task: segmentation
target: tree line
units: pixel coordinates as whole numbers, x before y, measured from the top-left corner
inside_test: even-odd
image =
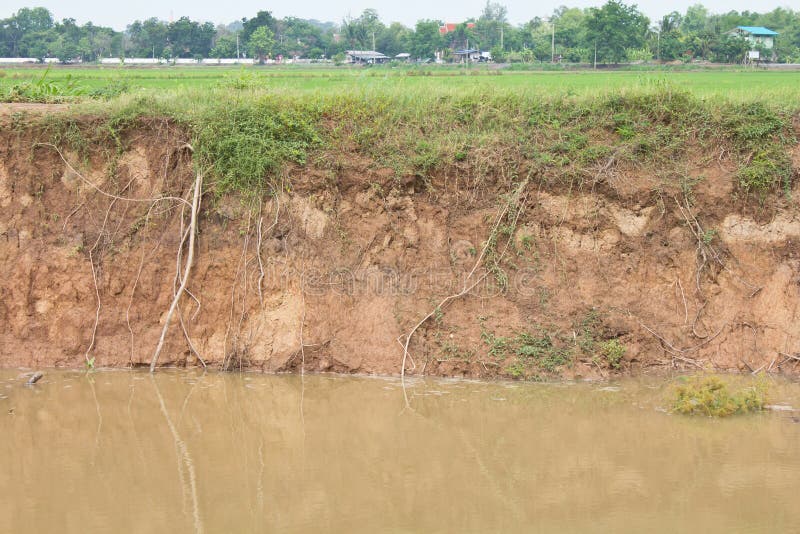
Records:
[[[697,59],[726,63],[740,61],[752,46],[729,32],[738,26],[765,26],[779,33],[773,52],[777,62],[800,62],[800,11],[780,7],[766,13],[731,11],[714,15],[701,4],[691,6],[683,13],[675,11],[656,21],[651,21],[634,5],[628,5],[618,0],[610,0],[600,7],[582,8],[559,7],[547,18],[536,17],[523,24],[509,24],[507,8],[489,0],[479,16],[462,21],[446,34],[439,31],[445,21],[421,19],[411,29],[399,23],[384,24],[375,9],[368,9],[356,17],[347,17],[338,24],[290,17],[276,18],[268,11],[259,11],[254,18],[245,18],[227,25],[216,25],[184,17],[168,22],[153,18],[133,21],[123,32],[89,23],[79,25],[70,17],[57,22],[46,8],[23,8],[0,22],[0,57],[58,58],[63,61],[78,60],[89,62],[108,57],[202,58],[215,57],[289,57],[342,59],[345,49],[377,50],[389,56],[404,52],[419,60],[431,59],[438,53],[446,58],[452,51],[463,47],[491,51],[496,61],[528,62],[560,60],[578,63],[616,63],[641,60],[686,61]]]

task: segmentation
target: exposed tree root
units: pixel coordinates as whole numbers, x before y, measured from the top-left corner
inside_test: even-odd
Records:
[[[409,351],[409,346],[413,336],[419,328],[451,302],[467,294],[489,276],[491,271],[487,269],[473,282],[472,278],[478,268],[483,262],[489,248],[495,242],[499,227],[511,208],[515,207],[515,217],[510,228],[514,229],[522,210],[520,206],[520,197],[528,183],[526,178],[516,189],[513,195],[508,200],[496,219],[491,231],[473,267],[463,282],[462,290],[446,297],[432,310],[425,316],[406,334],[404,344],[399,337],[398,341],[403,347],[403,357],[401,365],[401,380],[404,380],[407,361],[410,356]],[[503,257],[513,236],[513,230],[500,256],[494,259],[495,266]]]
[[[181,284],[173,299],[166,317],[164,326],[157,346],[150,363],[150,373],[154,372],[158,361],[159,356],[164,344],[166,335],[173,315],[188,282],[194,259],[197,225],[202,189],[203,175],[199,170],[196,175],[190,217],[188,253],[184,273],[181,279]]]
[[[98,326],[102,304],[99,289],[97,271],[94,260],[94,253],[97,249],[104,234],[106,225],[113,207],[118,198],[113,198],[109,204],[96,240],[89,252],[89,259],[91,268],[96,300],[95,318],[92,330],[91,339],[84,356],[87,366],[94,367],[94,361],[89,356],[94,347],[96,339],[96,334]],[[123,193],[129,187],[133,180],[131,180],[122,190]]]

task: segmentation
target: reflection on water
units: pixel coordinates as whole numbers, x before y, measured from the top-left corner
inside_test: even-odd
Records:
[[[49,371],[36,387],[25,387],[18,371],[0,371],[0,532],[265,532],[269,531],[410,532],[560,531],[669,532],[790,531],[800,525],[800,508],[795,504],[800,488],[800,427],[789,412],[721,420],[683,418],[658,411],[664,397],[664,384],[627,381],[614,384],[495,384],[449,381],[419,381],[408,384],[409,410],[397,380],[314,376],[279,376],[117,372],[77,373]],[[800,406],[800,385],[784,383],[774,385],[772,399]]]

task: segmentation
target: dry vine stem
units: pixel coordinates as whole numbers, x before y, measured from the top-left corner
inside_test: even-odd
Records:
[[[165,321],[158,344],[153,355],[150,366],[150,373],[154,372],[158,361],[159,356],[164,344],[166,335],[173,315],[178,305],[181,296],[186,290],[194,259],[194,255],[197,227],[197,221],[202,193],[202,185],[203,177],[202,172],[198,171],[195,179],[193,196],[191,208],[191,213],[190,224],[188,232],[189,248],[185,267],[180,286],[175,294],[168,312]]]
[[[489,246],[497,232],[500,225],[512,205],[518,205],[520,196],[530,180],[526,179],[516,189],[513,196],[506,204],[498,216],[475,264],[464,281],[461,291],[446,297],[429,313],[418,322],[405,337],[405,343],[403,344],[403,357],[401,367],[401,380],[404,380],[407,359],[410,357],[409,350],[410,341],[415,332],[426,322],[445,306],[452,301],[461,297],[467,294],[485,279],[489,275],[489,271],[484,272],[474,283],[468,285],[475,272],[482,262]],[[513,226],[515,226],[521,210],[517,208]],[[507,243],[506,247],[498,260],[502,258],[508,246]],[[513,238],[513,236],[509,236],[509,240]]]

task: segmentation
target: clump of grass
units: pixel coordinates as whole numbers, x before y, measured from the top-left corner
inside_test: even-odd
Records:
[[[740,167],[738,174],[739,184],[745,191],[753,191],[763,195],[767,191],[778,186],[785,191],[789,190],[791,185],[792,169],[790,159],[781,150],[774,147],[770,147],[753,155],[749,162]]]
[[[222,194],[232,191],[248,194],[257,194],[276,188],[279,174],[285,163],[294,162],[300,164],[305,163],[309,150],[321,143],[318,125],[318,113],[311,107],[298,103],[294,106],[282,106],[279,102],[267,98],[213,106],[192,122],[197,140],[195,153],[202,165],[213,169],[218,178],[217,193]]]
[[[675,388],[672,404],[672,412],[687,415],[702,415],[712,417],[722,417],[759,411],[763,410],[766,403],[767,388],[765,382],[758,382],[753,385],[734,391],[730,390],[728,384],[717,376],[688,378]]]
[[[107,84],[101,87],[95,88],[88,92],[88,95],[93,98],[102,99],[106,100],[117,97],[129,91],[131,87],[127,80],[117,79],[113,79]]]
[[[600,343],[600,355],[605,362],[612,369],[618,369],[621,367],[622,361],[626,352],[626,347],[617,339],[611,339]]]
[[[61,82],[48,80],[49,68],[37,79],[16,83],[7,88],[4,94],[0,94],[0,100],[11,102],[38,103],[56,103],[80,97],[86,93],[85,89],[76,79],[69,75]]]
[[[531,363],[542,370],[552,373],[556,372],[562,367],[572,364],[572,352],[568,346],[557,346],[553,341],[551,334],[547,332],[542,332],[537,336],[526,333],[520,333],[514,340],[514,351],[517,357],[519,363]]]

